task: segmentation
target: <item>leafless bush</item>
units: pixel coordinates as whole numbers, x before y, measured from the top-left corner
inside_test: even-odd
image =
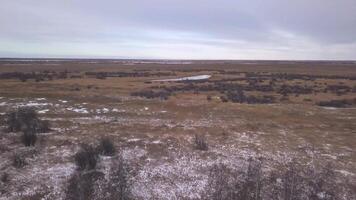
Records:
[[[37,136],[35,132],[30,131],[26,130],[23,134],[21,139],[22,139],[23,144],[26,146],[34,146],[37,140]]]
[[[78,168],[78,170],[90,170],[95,169],[97,163],[98,155],[94,148],[93,147],[89,145],[84,144],[81,146],[81,150],[76,153],[75,156],[75,161]]]
[[[97,150],[100,154],[108,156],[110,156],[114,155],[116,151],[115,148],[115,147],[110,138],[105,137],[100,140],[100,144],[98,145]]]
[[[19,154],[15,154],[13,157],[13,166],[17,168],[21,168],[23,167],[27,164],[24,157],[23,156]]]
[[[65,193],[66,193],[65,199],[68,200],[83,200],[94,199],[95,194],[95,190],[94,185],[95,187],[95,182],[103,178],[104,174],[100,172],[95,171],[91,171],[89,172],[75,172],[71,177],[69,180]]]
[[[121,156],[119,156],[117,160],[113,163],[109,177],[110,177],[106,189],[108,194],[108,200],[127,200],[131,199],[130,183],[129,179],[130,173],[130,169],[128,164],[123,160]]]
[[[195,134],[194,140],[195,148],[198,150],[207,151],[208,149],[208,144],[207,144],[205,135],[201,134]]]
[[[18,109],[7,114],[6,113],[5,122],[6,127],[7,125],[7,129],[9,132],[30,131],[37,133],[48,132],[50,129],[49,121],[43,121],[39,119],[36,112],[33,108],[29,107],[21,107],[23,108],[18,108]]]
[[[66,200],[85,200],[89,199],[112,200],[127,200],[132,199],[131,191],[130,174],[131,169],[130,169],[128,164],[123,160],[121,156],[112,158],[116,159],[112,164],[109,172],[107,178],[104,178],[104,174],[96,170],[85,171],[76,171],[71,177],[68,182],[66,189]]]

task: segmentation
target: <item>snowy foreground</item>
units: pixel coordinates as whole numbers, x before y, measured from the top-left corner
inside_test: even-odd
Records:
[[[49,100],[45,98],[27,99],[18,99],[0,98],[0,111],[1,117],[9,110],[25,106],[31,106],[36,108],[41,118],[49,120],[52,126],[52,132],[40,134],[40,140],[35,147],[25,147],[18,141],[19,133],[1,133],[0,164],[0,175],[7,172],[10,182],[0,184],[0,199],[65,199],[69,179],[77,170],[72,156],[78,151],[80,143],[95,144],[102,135],[111,136],[119,153],[114,156],[100,156],[96,170],[104,174],[104,180],[109,179],[110,169],[120,155],[130,168],[129,182],[132,199],[202,199],[211,188],[211,169],[218,165],[222,165],[229,169],[247,172],[250,160],[259,160],[262,164],[261,170],[266,174],[295,159],[302,158],[307,167],[324,166],[326,162],[337,163],[334,171],[340,184],[348,183],[355,184],[355,164],[352,159],[356,150],[338,143],[335,144],[327,143],[317,148],[296,133],[295,127],[279,126],[273,131],[265,130],[250,131],[240,130],[236,128],[248,125],[249,121],[243,118],[234,117],[224,118],[230,114],[225,111],[223,116],[212,111],[202,117],[180,119],[167,107],[148,104],[134,106],[123,103],[118,105],[110,104],[105,105],[82,102],[73,102],[69,100]],[[207,132],[207,140],[209,147],[207,151],[195,150],[194,145],[194,132]],[[11,159],[14,153],[19,153],[29,155],[26,160],[27,165],[20,169],[13,167]],[[336,115],[346,120],[353,116],[347,115],[347,111],[340,113],[336,110],[325,109],[318,111]],[[168,79],[159,81],[200,80],[210,78],[210,75],[197,76],[178,79]],[[353,198],[355,194],[344,188],[343,193],[344,199]],[[327,191],[317,191],[318,199],[327,199]],[[328,134],[332,135],[331,131],[325,135],[319,134],[320,140],[327,140]],[[310,110],[307,115],[314,115],[317,110]],[[278,178],[275,184],[282,184],[282,179]],[[288,146],[289,142],[295,142],[292,148]],[[234,181],[228,178],[225,182]],[[224,133],[216,135],[219,131]],[[270,190],[267,186],[264,190]]]

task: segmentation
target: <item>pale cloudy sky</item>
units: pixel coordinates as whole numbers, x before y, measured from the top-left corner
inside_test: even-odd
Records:
[[[0,57],[50,57],[105,58],[202,59],[309,59],[327,59],[356,60],[356,0],[129,0],[125,1],[121,0],[0,0]]]

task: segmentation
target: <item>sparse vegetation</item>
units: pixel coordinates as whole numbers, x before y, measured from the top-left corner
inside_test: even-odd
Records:
[[[262,162],[258,160],[250,160],[248,165],[247,170],[241,169],[231,169],[222,164],[213,166],[210,172],[210,179],[204,199],[220,200],[231,199],[243,199],[248,200],[271,199],[321,199],[325,200],[340,199],[350,194],[347,192],[341,192],[340,189],[339,184],[335,178],[335,173],[333,172],[333,168],[330,164],[321,169],[314,166],[304,166],[296,162],[292,162],[284,166],[281,166],[281,170],[275,170],[267,172],[262,169]]]
[[[205,151],[209,150],[208,149],[208,143],[207,143],[205,135],[201,134],[195,134],[194,139],[194,141],[195,149]]]
[[[33,67],[16,65],[1,67],[0,74],[5,74],[0,85],[0,115],[1,121],[0,140],[0,199],[115,199],[191,199],[302,200],[342,200],[355,199],[355,162],[353,145],[355,124],[355,64],[326,64],[312,63],[313,67],[299,63],[280,64],[276,62],[259,65],[211,61],[186,65],[144,64],[125,66],[127,64],[91,64],[77,60],[60,62],[54,66],[48,67],[52,61],[42,63],[35,61],[30,63]],[[212,74],[210,79],[195,81],[162,82],[155,80],[193,76],[199,74]],[[320,109],[317,105],[339,107],[346,109]],[[2,176],[7,171],[11,180],[7,182]],[[8,70],[21,71],[20,74],[6,74]],[[49,131],[50,125],[54,129],[48,134],[39,133]],[[310,152],[309,146],[315,147],[315,152]],[[263,155],[266,159],[258,160],[258,155]],[[295,157],[296,161],[289,163],[290,157]],[[78,147],[81,142],[91,144]],[[330,161],[336,166],[327,166]],[[109,136],[101,138],[103,132]],[[95,63],[110,62],[99,60]],[[254,158],[247,162],[246,157]],[[13,155],[18,152],[18,159]]]

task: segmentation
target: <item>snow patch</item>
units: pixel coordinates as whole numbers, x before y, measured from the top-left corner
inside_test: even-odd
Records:
[[[180,81],[188,81],[203,80],[211,78],[211,75],[196,75],[198,76],[193,76],[178,78],[168,79],[154,80],[152,81],[161,82]]]

